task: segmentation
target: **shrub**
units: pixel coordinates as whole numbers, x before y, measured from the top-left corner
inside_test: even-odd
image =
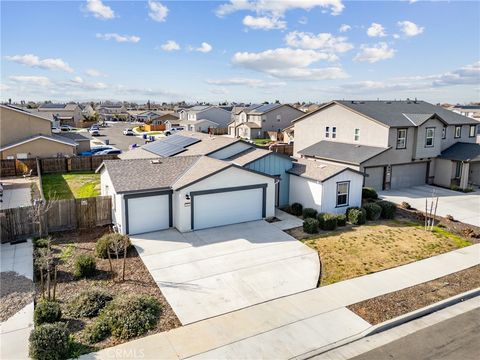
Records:
[[[40,301],[36,306],[34,312],[34,321],[35,325],[40,325],[44,323],[53,323],[59,321],[61,318],[61,309],[59,304],[55,301]]]
[[[396,206],[394,203],[387,201],[380,201],[376,203],[382,208],[381,215],[381,217],[384,219],[393,219],[395,216],[396,210]]]
[[[304,220],[303,225],[303,230],[307,233],[311,234],[318,233],[318,220],[312,218],[308,218]]]
[[[448,220],[454,222],[455,220],[453,216],[449,214],[448,214],[444,217]]]
[[[345,226],[347,221],[346,215],[344,214],[338,214],[336,215],[337,221],[337,226]]]
[[[323,230],[335,230],[337,226],[337,218],[335,214],[330,214],[328,213],[324,215],[324,219]]]
[[[375,189],[368,187],[364,187],[362,190],[362,199],[378,199],[378,195]]]
[[[365,209],[357,208],[349,210],[348,220],[351,224],[356,225],[360,225],[365,223],[366,221],[366,213]]]
[[[111,332],[106,316],[101,316],[97,318],[96,317],[95,321],[87,325],[85,328],[83,337],[87,343],[92,344],[96,343],[105,339],[111,334]]]
[[[402,202],[400,205],[400,207],[409,210],[407,209],[412,209],[411,205],[407,202]]]
[[[325,217],[326,213],[318,213],[317,217],[318,223],[318,225],[320,229],[323,229],[324,223],[324,215]]]
[[[131,245],[131,244],[128,236],[116,233],[109,233],[104,235],[99,239],[97,241],[95,247],[95,255],[100,258],[104,258],[104,259],[108,258],[108,250],[110,245],[113,241],[118,240],[122,244],[127,243],[127,250]],[[110,252],[111,256],[113,254],[111,250]],[[125,249],[122,249],[122,254]]]
[[[103,291],[95,289],[91,289],[93,290],[88,290],[81,293],[76,296],[69,302],[67,307],[69,315],[76,317],[92,317],[97,316],[102,309],[107,305],[107,303],[113,299],[111,295]]]
[[[95,259],[92,255],[81,254],[75,259],[74,270],[74,275],[79,278],[88,277],[92,276],[95,274],[96,270],[96,264]]]
[[[359,210],[357,209],[361,209],[358,207],[348,207],[346,210],[345,214],[348,220],[349,216],[349,214],[351,210],[355,209]]]
[[[127,295],[129,296],[119,296],[109,303],[101,313],[97,320],[98,322],[95,329],[98,334],[103,336],[107,330],[116,338],[124,339],[128,339],[139,336],[152,329],[156,326],[162,310],[159,302],[154,297],[141,295],[143,296]]]
[[[46,248],[50,246],[51,240],[50,238],[36,238],[34,239],[33,240],[33,246],[35,249],[42,248]]]
[[[302,215],[303,207],[300,203],[293,203],[291,206],[291,213],[294,215],[298,216]]]
[[[316,219],[317,217],[317,211],[314,209],[310,208],[307,208],[303,209],[302,215],[304,219],[311,218]]]
[[[365,209],[366,213],[366,219],[370,220],[375,221],[379,219],[381,215],[382,209],[380,206],[375,203],[368,203],[370,204],[365,204],[363,208]]]
[[[66,324],[57,322],[57,323],[38,325],[31,333],[29,339],[30,344],[29,349],[29,354],[31,358],[41,360],[53,360],[68,359],[69,357],[70,344],[69,333]]]

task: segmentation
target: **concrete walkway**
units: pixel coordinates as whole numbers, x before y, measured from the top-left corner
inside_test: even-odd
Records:
[[[127,359],[140,352],[145,359],[174,359],[197,358],[208,359],[229,358],[268,358],[285,359],[303,355],[330,344],[343,342],[368,329],[370,325],[347,309],[346,306],[371,298],[429,281],[480,264],[480,244],[465,248],[406,265],[293,295],[284,297],[192,324],[170,331],[143,338],[89,355],[82,357],[86,359]]]
[[[379,196],[389,201],[399,204],[403,202],[407,202],[413,207],[420,211],[425,211],[425,198],[430,198],[434,192],[439,198],[437,212],[438,215],[444,217],[447,215],[451,215],[457,220],[471,225],[480,226],[480,191],[465,193],[428,185],[379,192]]]
[[[31,186],[29,182],[21,183],[12,183],[12,181],[2,181],[4,187],[2,199],[2,202],[0,202],[0,210],[8,209],[13,208],[31,206]]]
[[[28,340],[30,333],[33,328],[33,316],[34,306],[33,301],[14,315],[0,324],[0,359],[28,359]],[[21,275],[25,276],[33,281],[33,249],[31,241],[14,245],[6,244],[1,244],[1,272],[14,271]]]
[[[299,219],[299,218],[288,213],[277,208],[275,210],[275,217],[281,221],[270,223],[274,226],[282,230],[287,230],[303,226],[303,220]]]
[[[318,281],[320,266],[317,252],[303,244],[271,224],[262,220],[184,233],[172,229],[133,236],[131,240],[158,286],[183,325],[243,308],[284,296],[315,288]]]

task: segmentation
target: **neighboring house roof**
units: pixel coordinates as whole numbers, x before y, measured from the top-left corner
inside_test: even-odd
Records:
[[[358,165],[372,158],[389,149],[390,148],[385,148],[337,142],[335,141],[327,141],[323,140],[308,147],[298,152],[301,155],[321,158],[327,160],[327,159],[337,161]]]
[[[38,109],[40,110],[55,111],[55,110],[60,111],[71,111],[75,110],[78,106],[78,104],[64,104],[47,103],[40,105]]]
[[[29,109],[29,110],[21,108],[16,107],[11,105],[0,105],[0,107],[14,111],[16,111],[24,114],[33,116],[42,120],[45,120],[50,122],[51,123],[52,121],[53,120],[42,114],[37,111],[36,110],[34,114],[32,111],[28,111],[34,109]]]
[[[249,128],[261,128],[261,125],[258,124],[254,122],[243,122],[245,123],[240,123],[235,127],[246,126]]]
[[[189,112],[199,112],[204,111],[212,107],[213,106],[207,105],[197,105],[185,110],[187,110]]]
[[[178,190],[221,171],[231,166],[232,165],[224,161],[219,160],[205,156],[199,156],[198,161],[191,166],[172,186],[173,189]]]
[[[458,142],[443,151],[437,158],[440,158],[457,161],[472,162],[476,162],[480,161],[480,144],[472,143],[468,143]]]
[[[198,120],[183,120],[175,121],[177,120],[172,120],[170,121],[174,121],[180,125],[196,125],[206,123],[212,124],[218,126],[219,124],[213,121],[206,119],[200,119]]]
[[[263,114],[272,111],[284,105],[282,104],[275,103],[273,104],[264,104],[254,108],[253,109],[248,111],[248,114],[257,115]]]
[[[433,118],[437,118],[442,122],[443,122],[447,125],[441,118],[437,117],[435,113],[430,113],[432,114],[403,114],[412,124],[416,126],[420,126],[427,121]]]
[[[480,105],[456,105],[452,108],[458,109],[473,110],[480,110]]]
[[[262,158],[271,154],[275,154],[274,152],[264,149],[252,147],[235,155],[229,158],[225,159],[226,161],[230,161],[235,164],[242,166],[244,166],[252,162]]]
[[[79,133],[75,132],[65,132],[58,136],[61,137],[67,138],[76,142],[83,141],[90,141],[90,138],[87,137]]]
[[[223,136],[214,136],[206,134],[199,133],[195,133],[185,134],[182,133],[182,135],[200,139],[201,141],[195,143],[187,147],[185,152],[181,155],[208,155],[215,152],[220,150],[234,143],[242,141],[240,139],[236,139],[231,137]]]
[[[322,162],[313,160],[299,159],[298,162],[294,163],[292,169],[288,170],[288,173],[308,179],[323,182],[345,171],[350,171],[354,172],[363,176],[364,174],[360,172],[345,166],[340,166],[329,163]]]
[[[146,150],[141,147],[137,147],[128,151],[123,152],[117,156],[121,159],[123,160],[144,159],[159,158],[161,157],[151,152]]]
[[[32,141],[42,138],[40,139],[45,139],[47,140],[65,144],[71,146],[77,146],[77,143],[74,141],[65,137],[56,135],[47,135],[39,134],[37,135],[33,135],[25,138],[19,141],[5,145],[0,148],[0,151],[3,151]]]

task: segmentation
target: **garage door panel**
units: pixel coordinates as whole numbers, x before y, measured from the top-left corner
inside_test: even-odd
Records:
[[[129,198],[128,200],[128,230],[129,234],[136,234],[160,230],[169,228],[170,224],[169,195],[158,195],[156,196],[152,196]]]
[[[375,189],[376,190],[382,190],[383,186],[384,167],[383,166],[381,167],[365,168],[365,174],[367,175],[365,178],[365,187],[370,187]]]
[[[263,188],[253,189],[237,191],[220,192],[212,194],[196,195],[194,199],[194,229],[202,229],[212,227],[244,222],[262,219],[263,215]]]
[[[427,163],[416,163],[418,164],[397,165],[392,167],[391,189],[396,189],[406,187],[416,186],[420,185],[424,185],[426,181],[426,177]]]

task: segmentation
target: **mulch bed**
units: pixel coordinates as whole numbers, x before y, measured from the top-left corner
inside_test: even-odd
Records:
[[[29,278],[12,271],[0,273],[0,322],[3,322],[15,314],[33,300],[34,288],[33,282]]]
[[[473,267],[424,283],[408,288],[374,298],[355,304],[348,306],[349,309],[371,324],[375,325],[419,309],[464,292],[480,287],[480,264]]]
[[[58,233],[52,236],[52,248],[57,258],[62,256],[63,250],[63,260],[57,267],[57,280],[56,297],[62,308],[63,317],[68,323],[69,328],[77,341],[82,342],[82,331],[86,325],[94,320],[87,318],[75,319],[69,318],[65,310],[68,301],[83,291],[95,288],[106,291],[113,296],[129,294],[154,296],[162,305],[162,313],[156,328],[148,332],[145,336],[179,327],[181,324],[142,261],[135,248],[131,246],[127,254],[125,281],[121,281],[121,271],[123,259],[116,260],[112,259],[114,271],[118,274],[117,279],[113,280],[108,259],[96,258],[97,273],[94,277],[86,279],[76,279],[73,274],[75,258],[81,254],[88,254],[94,256],[95,241],[109,231],[109,227],[104,228],[95,228],[88,231],[81,231]],[[110,337],[103,341],[95,344],[95,350],[116,345],[125,341],[123,341]],[[37,288],[36,299],[39,300],[41,296],[39,283],[37,282]],[[67,257],[65,253],[71,253]]]

